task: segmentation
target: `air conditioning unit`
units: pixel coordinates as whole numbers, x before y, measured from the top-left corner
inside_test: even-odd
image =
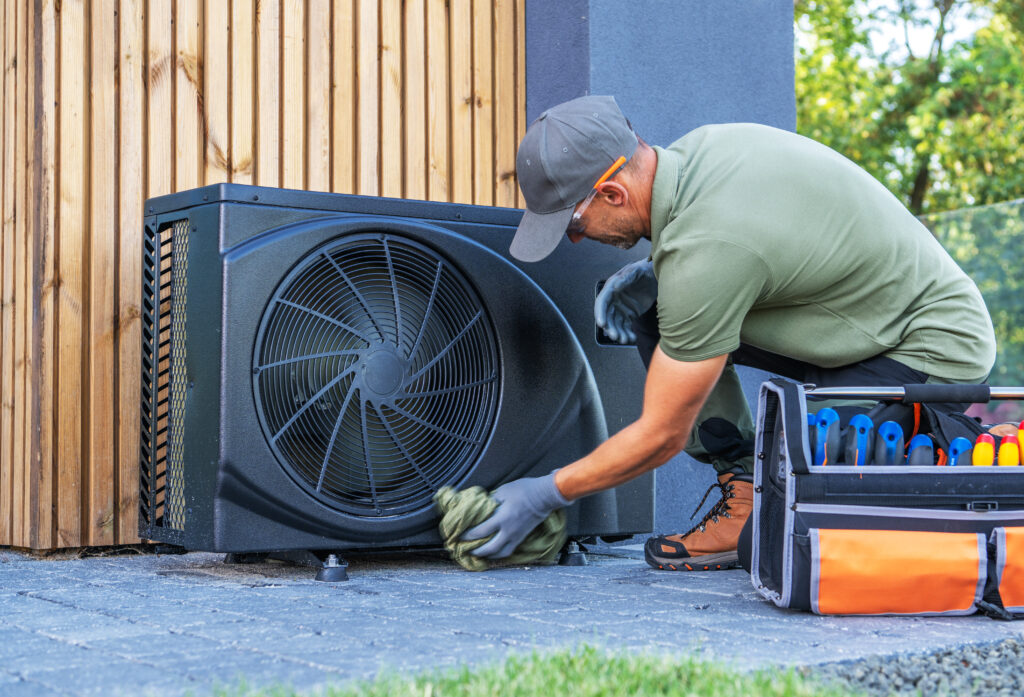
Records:
[[[522,211],[504,209],[216,184],[147,201],[144,228],[141,491],[140,536],[189,549],[238,553],[296,550],[406,549],[440,546],[433,495],[442,486],[491,488],[517,477],[545,474],[582,456],[639,415],[644,373],[634,349],[603,342],[592,316],[593,299],[602,280],[643,251],[627,253],[587,242],[588,249],[573,249],[567,240],[544,262],[519,265],[506,252]],[[654,499],[653,474],[619,488],[580,500],[569,508],[570,537],[621,537],[652,530]]]

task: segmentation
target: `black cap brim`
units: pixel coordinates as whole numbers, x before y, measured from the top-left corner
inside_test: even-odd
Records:
[[[509,251],[512,256],[524,262],[534,262],[542,260],[554,250],[564,236],[573,214],[575,205],[551,213],[539,214],[526,210],[510,246]]]

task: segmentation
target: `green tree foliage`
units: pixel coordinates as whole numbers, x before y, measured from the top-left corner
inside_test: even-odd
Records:
[[[795,0],[797,43],[796,77],[798,132],[827,144],[857,162],[889,187],[916,215],[1024,197],[1024,4],[1019,0]],[[916,54],[909,37],[930,36],[928,52]],[[970,37],[953,39],[964,23],[980,27]]]
[[[989,381],[995,385],[1024,385],[1024,262],[1024,199],[1016,201],[924,216],[922,220],[959,264],[977,284],[984,297],[991,315],[997,339],[997,359]],[[992,404],[988,412],[990,421],[1024,420],[1024,402]]]
[[[993,384],[1024,385],[1024,0],[795,0],[797,45],[796,72],[798,131],[843,153],[884,183],[910,210],[919,215],[981,289],[991,313],[998,343],[998,357],[991,379]],[[926,52],[916,40],[925,37]],[[1018,404],[1015,418],[1024,417]]]

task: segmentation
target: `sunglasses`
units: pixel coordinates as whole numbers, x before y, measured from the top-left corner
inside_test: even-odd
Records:
[[[577,227],[580,219],[598,192],[598,187],[615,175],[622,166],[624,166],[627,160],[625,156],[620,156],[602,175],[596,182],[591,190],[573,214],[567,229],[573,229]]]

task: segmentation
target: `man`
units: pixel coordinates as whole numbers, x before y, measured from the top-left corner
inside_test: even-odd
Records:
[[[532,528],[554,510],[578,498],[616,486],[661,465],[682,450],[715,468],[722,499],[687,533],[650,538],[645,546],[646,560],[657,569],[684,570],[729,568],[737,564],[737,540],[752,508],[753,424],[733,364],[750,365],[821,386],[985,381],[994,360],[995,344],[991,319],[977,288],[928,232],[880,183],[843,156],[800,135],[750,123],[698,127],[668,148],[650,147],[636,136],[611,97],[588,96],[549,109],[530,126],[517,154],[517,175],[528,207],[509,251],[523,261],[540,261],[567,235],[574,243],[586,238],[628,249],[644,238],[651,241],[651,259],[626,266],[609,279],[596,304],[596,319],[614,341],[636,341],[648,370],[641,417],[585,457],[541,478],[525,478],[503,485],[494,494],[501,504],[491,519],[465,533],[464,539],[493,538],[474,553],[496,559],[508,556]]]

